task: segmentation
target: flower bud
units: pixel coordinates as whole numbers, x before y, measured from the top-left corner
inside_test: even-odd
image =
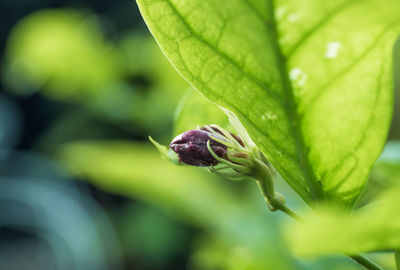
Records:
[[[169,147],[178,154],[179,161],[188,165],[205,167],[218,165],[218,161],[212,156],[207,147],[207,142],[210,141],[211,148],[214,152],[214,153],[220,157],[226,156],[227,146],[212,139],[216,135],[204,130],[198,129],[184,132],[173,139]],[[218,138],[223,140],[223,137]]]

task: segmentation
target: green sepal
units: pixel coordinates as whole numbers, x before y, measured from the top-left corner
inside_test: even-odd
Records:
[[[164,159],[165,159],[176,165],[182,165],[182,164],[179,160],[178,156],[174,151],[170,149],[166,146],[161,144],[156,141],[150,136],[149,135],[149,139],[151,142],[158,150]]]

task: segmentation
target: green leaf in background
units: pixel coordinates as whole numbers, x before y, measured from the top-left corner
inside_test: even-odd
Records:
[[[189,235],[187,228],[161,210],[146,204],[135,203],[125,205],[120,211],[115,211],[113,217],[119,232],[120,237],[125,253],[129,258],[133,256],[146,266],[142,268],[162,269],[164,265],[169,265],[174,258],[185,252],[186,247]]]
[[[400,141],[389,141],[386,145],[383,152],[375,164],[371,173],[371,177],[376,179],[385,184],[391,184],[400,183]]]
[[[374,251],[400,249],[400,217],[399,213],[400,205],[400,185],[393,186],[378,198],[378,202],[360,209],[351,214],[338,209],[325,208],[316,215],[314,214],[306,216],[305,222],[295,224],[291,224],[287,227],[286,240],[297,255],[314,256],[323,254],[336,253],[356,254],[365,252]]]
[[[120,78],[122,71],[119,64],[118,55],[106,41],[99,22],[95,16],[78,11],[70,10],[55,9],[38,11],[28,16],[19,22],[12,31],[7,43],[7,71],[6,78],[11,90],[26,95],[33,91],[43,89],[46,94],[53,98],[72,100],[84,100],[89,99],[96,95],[109,85]]]
[[[239,211],[240,207],[236,199],[223,184],[214,176],[203,170],[196,170],[192,168],[174,165],[168,161],[160,159],[160,155],[154,146],[121,141],[110,142],[92,141],[83,141],[64,145],[61,151],[60,158],[63,164],[75,175],[79,175],[95,182],[98,186],[111,192],[141,199],[169,211],[174,214],[193,221],[196,225],[214,227],[218,222],[229,220],[228,216]]]
[[[121,55],[121,60],[126,73],[124,78],[129,78],[129,81],[135,85],[135,90],[140,97],[128,106],[134,113],[135,122],[147,128],[149,134],[156,136],[161,134],[157,129],[159,127],[167,127],[162,130],[170,132],[174,111],[180,98],[189,85],[186,81],[181,78],[171,66],[158,47],[153,38],[149,35],[140,31],[125,34],[119,41],[117,48]],[[119,95],[113,91],[110,95],[109,99]],[[115,112],[121,109],[114,108]]]
[[[219,107],[215,104],[209,101],[202,96],[196,91],[192,88],[189,88],[184,95],[181,100],[178,106],[175,114],[175,118],[174,135],[177,135],[188,130],[194,129],[200,126],[211,124],[216,124],[220,126],[229,130],[230,124],[228,118]]]
[[[362,206],[366,204],[371,203],[379,193],[392,186],[400,182],[400,141],[388,141],[381,155],[375,163],[373,167],[371,172],[370,177],[362,193],[357,202],[356,207]]]
[[[399,15],[400,3],[394,0],[344,1],[325,1],[311,0],[303,1],[239,0],[220,1],[206,0],[179,1],[175,0],[138,0],[139,7],[148,26],[166,55],[181,74],[196,88],[212,101],[234,112],[241,120],[255,142],[260,147],[287,182],[308,202],[323,197],[348,205],[353,204],[364,185],[372,165],[382,149],[390,122],[392,109],[392,48],[400,28]]]
[[[182,90],[184,90],[190,85],[180,76],[179,76],[159,49],[156,42],[149,33],[141,31],[127,32],[118,42],[117,48],[121,55],[121,60],[125,70],[130,74],[134,75],[143,74],[150,80],[154,80],[156,83],[160,82],[159,88],[165,88],[169,92],[175,92],[175,96],[179,96],[182,94]]]

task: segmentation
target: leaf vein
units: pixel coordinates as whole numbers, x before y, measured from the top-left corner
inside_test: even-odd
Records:
[[[328,89],[330,86],[332,84],[347,74],[354,68],[372,51],[373,51],[390,28],[394,25],[399,24],[399,20],[389,24],[385,27],[383,29],[374,40],[374,42],[367,48],[358,57],[352,61],[350,65],[343,69],[333,78],[327,82],[316,91],[316,93],[304,107],[307,108],[311,108],[313,104],[317,101],[322,94],[327,93],[321,90],[326,89]]]
[[[306,41],[320,29],[325,25],[331,21],[334,17],[344,11],[349,7],[354,4],[358,2],[360,2],[360,0],[356,0],[352,1],[347,1],[340,5],[331,12],[326,14],[320,21],[315,24],[305,32],[301,39],[299,39],[287,53],[287,58],[290,58],[302,45],[306,43]]]
[[[203,43],[219,55],[226,61],[235,67],[237,71],[238,71],[244,75],[262,89],[271,89],[269,84],[261,81],[251,74],[244,71],[242,64],[236,62],[230,57],[215,46],[205,39],[194,30],[175,6],[171,2],[170,0],[166,0],[166,3],[168,3],[173,11],[192,34],[194,38]],[[275,92],[271,91],[266,92],[278,102],[281,102],[280,99]]]

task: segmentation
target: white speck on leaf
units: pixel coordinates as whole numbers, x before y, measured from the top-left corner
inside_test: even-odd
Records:
[[[271,120],[276,120],[277,118],[278,117],[274,114],[272,114],[268,112],[268,113],[265,114],[266,117]]]
[[[338,55],[338,51],[340,50],[341,46],[341,42],[337,41],[327,42],[326,47],[325,58],[332,59],[337,57]]]
[[[286,11],[287,11],[285,7],[280,7],[276,9],[275,14],[276,18],[279,19],[283,18],[284,14],[285,16]]]
[[[276,115],[269,112],[267,112],[265,113],[261,116],[261,118],[264,122],[266,119],[272,120],[276,120],[278,117]]]
[[[297,80],[302,73],[303,71],[299,68],[295,67],[297,68],[294,68],[290,70],[290,74],[289,75],[291,80]]]
[[[297,82],[295,83],[299,86],[303,86],[306,82],[308,77],[306,73],[301,69],[297,67],[294,68],[289,71],[289,76],[292,81]]]

